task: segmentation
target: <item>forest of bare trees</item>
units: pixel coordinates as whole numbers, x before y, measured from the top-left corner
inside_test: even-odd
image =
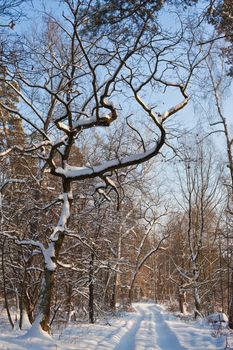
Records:
[[[229,326],[233,329],[233,119],[226,105],[231,95],[233,24],[233,6],[230,0],[145,1],[49,0],[45,7],[42,1],[0,0],[0,282],[0,298],[12,327],[22,327],[26,318],[49,333],[54,322],[87,321],[94,323],[99,315],[119,309],[130,310],[133,301],[148,300],[166,304],[170,309],[198,317],[220,310],[229,316]],[[33,12],[37,6],[40,10],[35,18]]]

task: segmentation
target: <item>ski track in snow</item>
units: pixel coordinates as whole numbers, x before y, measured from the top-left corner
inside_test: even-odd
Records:
[[[170,314],[164,311],[161,307],[154,304],[146,303],[139,303],[134,305],[136,313],[131,313],[128,319],[122,320],[120,324],[114,324],[106,330],[106,326],[97,326],[90,327],[86,337],[81,336],[77,350],[223,350],[225,346],[225,340],[222,338],[212,338],[210,334],[210,330],[201,326],[191,323],[187,323],[178,320]]]
[[[163,317],[161,313],[161,309],[159,307],[153,306],[152,307],[152,311],[151,311],[154,316],[154,322],[156,329],[156,341],[159,347],[158,350],[169,349],[172,345],[172,350],[184,350],[186,349],[182,347],[173,331],[170,329]],[[168,340],[169,338],[169,342],[168,344]]]
[[[136,303],[134,305],[136,312],[128,314],[122,317],[114,318],[110,321],[111,325],[102,325],[98,324],[90,325],[77,325],[71,324],[59,334],[55,334],[53,339],[49,340],[44,338],[28,338],[13,336],[13,338],[11,333],[7,334],[1,330],[0,337],[0,350],[85,350],[224,350],[225,346],[225,341],[224,337],[212,338],[210,329],[196,322],[186,322],[179,320],[172,314],[164,311],[163,307],[150,303]]]

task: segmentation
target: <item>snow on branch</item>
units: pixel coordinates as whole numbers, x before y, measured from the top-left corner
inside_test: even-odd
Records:
[[[85,129],[91,128],[95,126],[103,127],[107,127],[116,119],[116,115],[115,113],[113,118],[110,114],[106,114],[106,115],[101,117],[97,119],[96,118],[80,119],[75,123],[74,122],[73,129],[76,129],[74,130],[79,131]]]
[[[152,148],[145,152],[132,155],[124,157],[120,159],[118,158],[111,160],[105,162],[105,163],[91,167],[79,167],[71,166],[67,165],[65,169],[58,167],[50,170],[53,175],[64,177],[73,181],[76,180],[81,180],[89,178],[92,178],[103,175],[106,172],[130,166],[140,164],[150,159],[159,153],[159,151],[162,146],[164,142],[165,136],[162,136],[159,141],[157,141],[156,145]]]
[[[32,240],[24,240],[14,239],[15,243],[19,245],[28,245],[33,246],[39,248],[42,252],[44,248],[42,243],[38,241]],[[8,238],[10,238],[9,236]]]
[[[50,271],[54,271],[56,268],[56,264],[54,260],[55,258],[55,250],[53,242],[51,242],[49,243],[47,249],[41,242],[33,240],[24,240],[14,239],[15,243],[19,245],[22,245],[27,246],[25,245],[33,246],[39,248],[44,257],[44,261],[46,268]],[[11,238],[12,240],[12,237],[8,237]]]
[[[160,245],[164,242],[163,241],[167,238],[167,236],[163,236],[165,237],[162,237],[156,246],[154,247],[142,258],[137,267],[137,271],[139,271],[147,260],[148,260],[151,255],[160,250],[160,251],[162,250],[166,250],[167,248]]]
[[[59,238],[58,233],[60,232],[64,232],[66,228],[68,220],[70,216],[70,201],[72,198],[72,193],[70,192],[68,193],[64,193],[59,196],[59,199],[63,201],[63,205],[60,217],[57,225],[54,229],[53,232],[50,237],[50,240],[54,242]]]
[[[6,156],[15,150],[20,151],[18,152],[22,152],[23,150],[23,148],[18,146],[13,146],[15,147],[11,147],[4,151],[0,152],[0,157],[2,157],[2,158]]]
[[[39,250],[42,254],[44,258],[44,263],[46,267],[49,271],[53,271],[56,269],[55,256],[55,251],[54,242],[50,242],[46,248],[43,243],[32,239],[25,240],[21,240],[17,237],[10,234],[6,232],[2,232],[3,236],[15,242],[15,244],[22,246],[30,246],[38,248]]]

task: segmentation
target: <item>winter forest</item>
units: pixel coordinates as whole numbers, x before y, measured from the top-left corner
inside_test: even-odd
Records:
[[[233,328],[233,119],[232,113],[233,39],[233,0],[0,0],[0,334],[20,334],[27,328],[31,338],[37,333],[49,340],[62,324],[63,332],[70,325],[92,327],[107,315],[134,315],[135,310],[158,308],[196,322],[212,314],[227,315],[229,333]],[[124,344],[112,347],[108,344],[93,349],[134,349],[189,350],[202,348],[158,344],[145,346],[145,339],[142,347]],[[0,336],[0,349],[29,349],[26,345],[3,343]],[[34,344],[30,349],[71,349],[48,343],[42,347]],[[83,347],[76,345],[72,349],[91,349],[90,345]],[[215,345],[207,349],[225,349]]]

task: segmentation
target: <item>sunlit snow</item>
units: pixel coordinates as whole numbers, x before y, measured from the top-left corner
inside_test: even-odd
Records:
[[[228,334],[228,338],[224,335],[213,336],[213,330],[211,325],[203,320],[195,321],[187,321],[179,319],[172,314],[167,312],[163,307],[152,303],[134,303],[135,312],[118,314],[118,317],[114,317],[100,321],[94,325],[86,324],[69,323],[67,326],[59,329],[54,326],[54,333],[52,338],[35,327],[24,334],[20,336],[20,331],[10,331],[8,326],[3,321],[3,316],[1,316],[0,350],[4,350],[43,350],[47,349],[54,350],[140,350],[224,350],[227,341],[230,346],[231,334]]]

